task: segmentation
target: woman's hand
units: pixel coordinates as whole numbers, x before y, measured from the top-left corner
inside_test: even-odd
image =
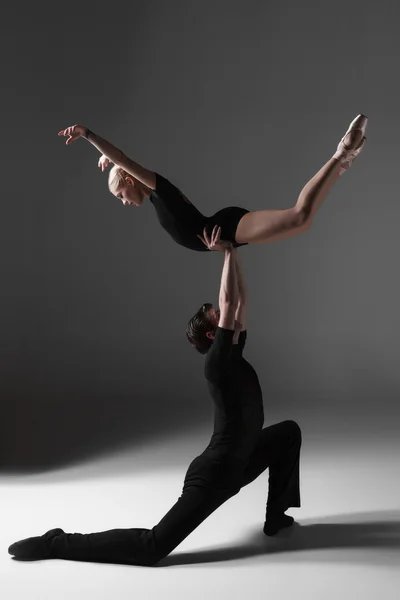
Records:
[[[69,137],[66,141],[66,145],[68,145],[80,137],[86,137],[87,133],[87,128],[83,126],[79,125],[73,125],[75,126],[71,126],[64,130],[62,130],[57,134],[60,136]]]
[[[111,162],[108,157],[103,154],[100,158],[98,162],[98,167],[101,168],[102,172],[104,172],[110,164]]]
[[[199,238],[205,245],[209,250],[224,251],[227,249],[233,249],[232,243],[224,240],[220,240],[221,227],[215,225],[210,238],[207,233],[206,228],[203,229],[203,236],[197,235]]]

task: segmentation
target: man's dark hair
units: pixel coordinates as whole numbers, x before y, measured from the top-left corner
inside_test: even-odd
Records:
[[[186,330],[186,335],[191,345],[195,347],[197,351],[206,355],[213,342],[213,340],[207,337],[206,332],[214,330],[206,315],[207,311],[212,307],[212,304],[207,303],[203,305],[189,321]]]

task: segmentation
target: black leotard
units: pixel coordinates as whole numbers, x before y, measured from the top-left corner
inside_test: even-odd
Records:
[[[211,217],[204,216],[186,197],[179,189],[162,176],[156,173],[156,189],[152,191],[149,198],[156,210],[159,222],[176,243],[195,251],[208,251],[208,249],[197,236],[197,234],[203,235],[203,230],[206,226],[206,231],[210,235],[215,224],[221,226],[221,240],[228,240],[236,247],[243,246],[235,241],[236,228],[242,216],[250,211],[240,207],[227,207],[217,212]]]

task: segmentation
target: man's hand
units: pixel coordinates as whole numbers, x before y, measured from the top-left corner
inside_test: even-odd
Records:
[[[104,172],[110,164],[112,162],[103,154],[100,158],[98,162],[98,167],[101,168],[102,172]]]
[[[87,128],[81,125],[73,125],[75,126],[71,126],[64,130],[62,130],[57,134],[60,136],[69,137],[66,141],[66,145],[68,145],[80,137],[86,137],[87,133]]]
[[[210,238],[207,233],[206,228],[203,229],[203,236],[197,235],[197,236],[205,245],[209,250],[224,251],[227,249],[233,249],[232,243],[228,241],[224,240],[220,240],[221,228],[217,225],[215,225]]]

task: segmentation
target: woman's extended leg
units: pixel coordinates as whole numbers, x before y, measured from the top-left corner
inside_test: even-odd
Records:
[[[235,237],[237,243],[258,244],[281,240],[302,233],[310,228],[314,215],[329,192],[340,176],[350,165],[361,150],[365,140],[364,136],[367,120],[363,115],[359,115],[351,124],[348,131],[340,142],[336,153],[314,176],[303,188],[295,205],[288,209],[253,211],[244,215],[238,225]]]

